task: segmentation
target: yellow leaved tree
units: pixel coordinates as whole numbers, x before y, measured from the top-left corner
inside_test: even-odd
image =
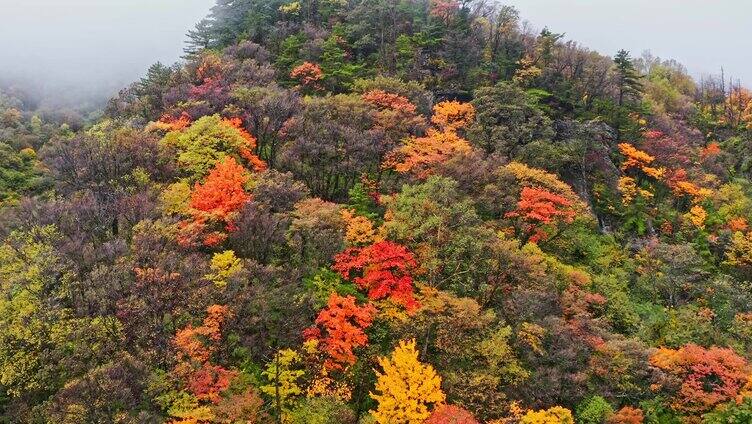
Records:
[[[533,411],[529,411],[524,415],[520,421],[520,424],[574,424],[574,420],[571,411],[565,408],[559,406],[555,406],[546,410]]]
[[[748,232],[736,231],[732,237],[731,242],[726,251],[726,260],[724,263],[733,267],[747,275],[752,271],[752,231]]]
[[[284,418],[293,398],[303,394],[303,391],[299,385],[299,379],[304,376],[305,372],[299,369],[295,369],[296,365],[301,361],[301,357],[297,352],[291,349],[282,349],[277,352],[272,360],[261,374],[263,378],[268,382],[260,387],[262,392],[272,398],[278,416]]]
[[[358,247],[370,244],[376,241],[380,241],[373,226],[373,224],[368,218],[357,215],[350,209],[345,209],[341,211],[341,215],[346,224],[346,230],[345,239],[349,247],[350,246]]]
[[[691,208],[691,210],[683,216],[696,227],[700,229],[704,229],[707,218],[707,213],[703,207],[698,205],[696,205]]]
[[[225,250],[227,251],[215,253],[212,258],[210,264],[211,273],[204,277],[213,282],[218,288],[224,288],[227,284],[229,279],[234,275],[242,271],[243,269],[242,261],[238,258],[232,250]]]
[[[377,382],[375,387],[378,394],[370,393],[370,396],[378,402],[377,410],[371,412],[378,423],[383,424],[419,424],[424,422],[431,414],[429,406],[444,403],[445,396],[441,389],[441,379],[431,365],[423,364],[419,361],[415,341],[401,341],[392,353],[391,358],[381,357],[379,363],[383,369],[383,373],[377,371]]]

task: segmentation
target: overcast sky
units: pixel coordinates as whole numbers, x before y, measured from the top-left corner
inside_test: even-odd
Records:
[[[159,61],[170,64],[179,59],[187,31],[208,14],[215,0],[0,0],[0,77],[32,79],[39,88],[64,86],[75,91],[100,90],[103,86],[115,90],[138,78],[150,64]]]
[[[672,58],[684,64],[692,75],[697,77],[703,73],[718,73],[723,65],[727,77],[732,75],[748,87],[752,85],[752,1],[748,0],[509,0],[504,3],[518,7],[522,18],[539,29],[546,25],[554,32],[566,32],[566,38],[575,40],[590,48],[611,56],[621,48],[630,50],[635,57],[645,50],[651,50],[653,54],[665,59]]]
[[[207,15],[215,0],[0,0],[0,78],[21,76],[32,80],[37,87],[64,87],[75,94],[107,87],[113,92],[139,77],[152,62],[172,63],[181,55],[185,34],[198,20]],[[673,58],[685,64],[693,75],[717,71],[724,65],[727,74],[740,78],[749,86],[752,81],[752,0],[506,0],[521,11],[521,17],[539,29],[546,26],[605,54],[611,55],[620,48],[627,48],[637,57],[646,48],[662,58]]]

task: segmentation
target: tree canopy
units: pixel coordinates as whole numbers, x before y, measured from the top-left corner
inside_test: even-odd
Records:
[[[606,57],[548,29],[533,33],[514,8],[482,0],[218,0],[210,15],[188,33],[184,59],[173,65],[153,64],[142,79],[121,90],[99,114],[41,111],[17,92],[0,93],[0,422],[65,423],[384,423],[583,423],[602,424],[750,422],[752,401],[752,92],[722,75],[695,81],[678,62],[621,51]]]

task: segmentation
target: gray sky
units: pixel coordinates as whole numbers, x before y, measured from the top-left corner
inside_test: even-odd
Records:
[[[566,39],[573,39],[590,48],[611,56],[620,48],[630,50],[633,56],[639,56],[643,50],[650,50],[656,56],[666,59],[672,58],[684,64],[695,78],[704,73],[718,73],[723,65],[728,78],[731,74],[749,88],[752,84],[752,1],[748,0],[508,0],[504,2],[517,7],[523,20],[527,20],[537,29],[547,26],[554,32],[566,32]]]
[[[215,0],[0,0],[0,80],[4,76],[16,79],[20,76],[32,80],[37,88],[64,88],[85,93],[92,90],[98,92],[103,88],[116,91],[139,77],[151,63],[158,61],[170,64],[179,59],[187,31],[208,14]]]
[[[0,79],[24,77],[32,81],[36,88],[65,89],[69,94],[84,95],[107,88],[111,94],[139,77],[152,62],[172,63],[181,55],[185,33],[208,13],[215,0],[0,0]],[[663,58],[673,58],[685,64],[693,75],[717,71],[723,65],[728,75],[732,75],[752,86],[752,26],[748,23],[752,12],[751,0],[501,0],[517,7],[523,18],[539,29],[546,26],[605,54],[611,55],[620,48],[626,48],[636,56],[646,49]]]

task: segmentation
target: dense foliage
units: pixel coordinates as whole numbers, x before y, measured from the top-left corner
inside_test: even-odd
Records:
[[[0,95],[0,421],[9,422],[74,423],[604,423],[749,423],[752,409],[752,93],[717,76],[695,82],[679,64],[645,55],[637,60],[622,50],[607,58],[546,29],[532,33],[514,9],[483,0],[218,0],[211,15],[190,32],[183,64],[158,65],[110,101],[103,115],[86,120],[44,115],[10,95]]]

